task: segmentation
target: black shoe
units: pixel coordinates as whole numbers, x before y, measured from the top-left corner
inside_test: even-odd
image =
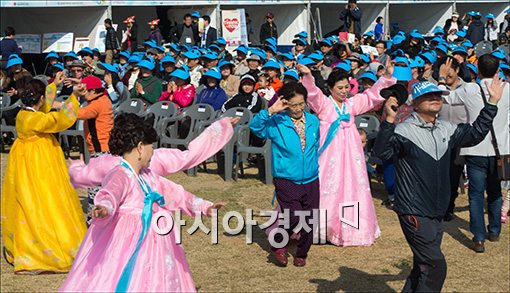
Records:
[[[388,199],[384,201],[380,204],[383,205],[387,208],[391,210],[393,210],[394,205],[394,201],[389,199]]]
[[[452,221],[454,218],[454,214],[449,212],[447,212],[444,217],[443,220],[447,222]]]
[[[473,239],[472,238],[473,243],[472,248],[475,252],[479,253],[483,253],[485,250],[484,245],[484,241],[477,241]]]
[[[492,242],[498,242],[500,240],[500,236],[498,235],[489,235],[488,238],[489,241]]]

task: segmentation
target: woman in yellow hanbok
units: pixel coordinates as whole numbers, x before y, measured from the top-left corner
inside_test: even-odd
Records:
[[[75,256],[86,231],[84,216],[76,191],[71,184],[63,152],[54,135],[72,126],[76,120],[79,103],[74,94],[61,105],[61,110],[57,112],[49,112],[56,94],[56,87],[64,79],[60,73],[53,84],[46,86],[39,80],[31,80],[21,97],[24,107],[18,114],[16,120],[16,129],[18,136],[14,143],[10,152],[2,190],[2,235],[6,260],[14,266],[15,274],[63,273],[70,271]],[[76,86],[77,93],[83,91],[83,86]]]

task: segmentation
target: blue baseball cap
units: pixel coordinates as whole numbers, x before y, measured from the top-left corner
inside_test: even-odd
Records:
[[[470,63],[465,66],[470,70],[476,75],[478,74],[478,70],[476,65]]]
[[[219,44],[221,46],[226,46],[227,42],[226,41],[223,37],[218,37],[216,41],[216,44]]]
[[[93,53],[93,54],[97,54],[100,55],[101,54],[98,48],[94,48],[92,49]]]
[[[57,64],[53,64],[52,67],[56,68],[62,71],[64,70],[64,66],[63,63],[55,63]]]
[[[338,69],[339,69],[343,70],[347,72],[350,72],[352,69],[350,62],[345,62],[348,60],[343,60],[345,61],[340,62],[333,68]]]
[[[110,72],[117,73],[119,72],[119,68],[115,65],[106,63],[99,62],[98,65],[99,68]]]
[[[240,52],[246,55],[247,55],[248,51],[248,49],[245,45],[241,45],[239,46],[235,49],[233,50],[239,52]]]
[[[134,54],[130,56],[128,60],[128,63],[134,63],[138,64],[141,60],[142,62],[142,58],[140,56],[136,55],[135,56]]]
[[[214,52],[210,51],[212,52],[209,52],[201,56],[201,58],[206,59],[213,60],[217,60],[218,58],[218,54]]]
[[[162,65],[164,63],[171,63],[176,64],[176,63],[175,59],[171,56],[167,55],[165,55],[161,60]]]
[[[441,44],[439,44],[435,49],[444,53],[445,54],[449,53],[448,52],[448,51],[445,45]]]
[[[235,67],[235,64],[231,62],[224,59],[223,59],[219,61],[218,68],[220,68],[220,71],[222,67],[227,66]]]
[[[93,56],[94,54],[94,52],[89,47],[85,47],[83,48],[76,54],[81,55],[88,54]]]
[[[297,38],[293,40],[292,43],[296,43],[294,44],[300,43],[304,45],[307,45],[307,43],[306,39],[302,38]]]
[[[266,38],[264,41],[264,43],[272,45],[276,47],[277,45],[277,41],[275,37],[269,37],[271,38]]]
[[[508,9],[503,12],[509,14],[510,13],[510,9]]]
[[[394,59],[395,63],[405,63],[406,66],[409,66],[410,63],[408,58],[406,57],[399,56]]]
[[[6,69],[8,69],[13,66],[23,64],[23,60],[16,54],[11,54],[9,57],[9,58],[6,65]]]
[[[312,58],[310,58],[306,57],[302,58],[296,63],[307,66],[315,64],[316,62],[311,59]]]
[[[504,61],[506,59],[505,57],[505,53],[501,50],[496,50],[491,53],[492,56],[496,57],[496,58]]]
[[[186,70],[181,69],[183,68],[177,68],[168,76],[173,77],[175,77],[183,80],[187,80],[190,76],[189,72]]]
[[[463,29],[462,29],[458,31],[457,30],[456,34],[458,37],[465,38],[467,34],[467,31]]]
[[[276,61],[272,60],[268,60],[262,67],[262,69],[266,69],[271,68],[278,69],[278,71],[281,67],[280,64]]]
[[[324,58],[323,53],[319,51],[320,52],[315,51],[313,52],[307,56],[309,58],[315,61],[322,61]]]
[[[306,31],[302,31],[298,33],[299,34],[294,35],[294,38],[302,38],[306,39],[308,36],[307,32]]]
[[[444,41],[441,37],[437,36],[435,37],[432,39],[431,39],[430,43],[435,42],[439,44],[443,42]]]
[[[436,35],[443,35],[444,33],[444,29],[440,26],[436,26],[433,31],[433,34]]]
[[[490,13],[488,13],[485,17],[485,18],[490,19],[494,19],[495,18],[494,14]]]
[[[222,77],[220,71],[218,67],[212,67],[212,68],[206,71],[203,76],[207,77],[211,77],[217,80],[221,80]]]
[[[411,38],[418,39],[423,39],[423,35],[417,31],[414,31],[410,33]]]
[[[152,71],[155,67],[155,64],[152,62],[148,60],[143,60],[138,63],[138,65],[139,67],[147,69]]]
[[[319,43],[320,46],[332,47],[333,46],[332,41],[331,39],[327,38],[325,39],[324,39],[321,41]]]
[[[471,16],[475,16],[476,14],[476,12],[474,11],[470,11],[466,13],[467,15]]]
[[[71,58],[75,60],[79,59],[78,58],[78,56],[74,51],[70,51],[63,56],[64,60],[66,58]]]
[[[440,89],[434,84],[432,82],[426,81],[422,81],[413,85],[412,90],[412,99],[414,100],[426,94],[433,93],[437,93],[441,95],[448,95],[449,93],[448,91],[444,91]]]
[[[462,54],[467,56],[468,54],[465,48],[461,46],[455,46],[455,48],[451,51],[452,55],[458,54]]]
[[[414,65],[419,68],[424,68],[425,64],[425,62],[421,57],[417,56],[413,59],[411,59],[412,63],[414,62]],[[411,68],[413,68],[412,65]]]
[[[200,18],[201,16],[199,11],[193,11],[193,14],[192,12],[191,16],[196,18]]]
[[[421,58],[427,63],[434,64],[436,62],[437,58],[431,51],[427,51],[420,55]]]
[[[363,36],[372,37],[374,36],[374,31],[372,30],[370,31],[369,31],[363,34]]]
[[[359,80],[364,79],[368,79],[374,81],[372,82],[376,82],[377,81],[377,77],[375,72],[371,70],[369,70],[362,74],[358,79]]]
[[[410,67],[394,66],[394,71],[392,76],[395,78],[399,81],[410,81],[412,78],[412,72]]]
[[[214,44],[209,45],[208,49],[212,51],[213,49],[219,52],[221,49],[218,45],[213,43]]]
[[[474,46],[470,40],[465,40],[467,41],[464,41],[461,45],[466,48],[473,48]]]
[[[201,57],[201,53],[197,50],[196,49],[192,49],[192,50],[185,52],[182,55],[187,58],[190,59],[199,59]]]
[[[367,64],[371,62],[370,56],[366,53],[361,53],[363,54],[360,54],[361,61]]]
[[[264,50],[272,52],[275,56],[277,54],[277,50],[276,46],[274,46],[269,44],[263,47],[266,49]]]
[[[182,50],[179,48],[179,44],[171,43],[172,44],[164,45],[171,50],[172,50],[178,53],[179,52]]]
[[[265,51],[260,49],[254,48],[252,48],[251,51],[251,55],[255,55],[259,57],[260,57],[261,61],[267,60],[266,59],[266,55]]]
[[[50,58],[59,59],[59,55],[54,51],[52,51],[48,53],[44,60],[45,61],[46,61]]]
[[[399,45],[401,43],[405,40],[405,36],[399,35],[395,35],[392,41],[394,45]]]
[[[295,56],[290,52],[285,52],[287,53],[282,53],[280,56],[280,58],[284,59],[283,58],[294,61],[296,60]]]
[[[501,69],[510,70],[510,65],[504,62],[500,62],[500,64],[499,68]]]
[[[123,57],[127,59],[131,58],[130,57],[130,52],[128,51],[122,51],[119,53],[119,57]]]
[[[293,69],[289,69],[284,72],[284,77],[291,77],[295,79],[297,81],[299,81],[299,75],[296,69],[292,68]]]

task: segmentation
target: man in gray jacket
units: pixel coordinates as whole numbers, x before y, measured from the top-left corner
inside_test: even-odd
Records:
[[[443,218],[449,203],[450,194],[449,179],[449,169],[452,149],[476,145],[484,139],[498,110],[497,104],[501,98],[503,89],[502,82],[495,77],[488,89],[490,99],[472,125],[466,124],[454,124],[436,118],[443,105],[441,95],[447,93],[430,82],[426,81],[415,84],[412,93],[414,113],[402,123],[394,125],[398,103],[395,97],[390,97],[385,104],[386,121],[382,123],[374,147],[375,154],[383,160],[395,159],[396,184],[394,209],[397,214],[405,237],[413,253],[413,268],[403,288],[403,292],[440,292],[446,277],[447,266],[441,247],[443,231]]]

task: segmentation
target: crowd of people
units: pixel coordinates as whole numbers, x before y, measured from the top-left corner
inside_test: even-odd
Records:
[[[11,146],[2,191],[2,231],[5,257],[17,273],[70,272],[61,291],[195,291],[183,249],[175,243],[174,234],[162,238],[149,227],[154,210],[181,210],[190,215],[210,215],[226,203],[213,203],[197,197],[178,185],[162,177],[198,165],[219,151],[232,137],[237,118],[222,118],[205,129],[185,150],[161,148],[152,149],[159,136],[151,123],[134,114],[114,114],[116,108],[134,98],[141,99],[147,108],[161,101],[172,102],[180,111],[195,103],[208,104],[220,113],[235,107],[245,108],[255,114],[250,126],[253,146],[261,146],[266,139],[272,142],[272,167],[278,211],[290,210],[289,234],[300,223],[296,212],[323,209],[328,212],[318,231],[300,231],[291,236],[299,242],[293,265],[304,266],[316,232],[336,246],[371,246],[381,236],[370,186],[370,174],[381,172],[388,196],[384,204],[397,213],[403,233],[413,253],[413,268],[403,291],[440,291],[446,276],[446,262],[441,247],[444,222],[453,220],[460,178],[467,180],[473,251],[483,253],[486,240],[497,243],[509,209],[510,192],[507,179],[498,175],[498,158],[510,154],[509,106],[509,87],[510,69],[507,45],[510,39],[510,10],[506,11],[505,22],[498,27],[492,14],[486,14],[487,24],[483,26],[481,13],[472,10],[463,21],[456,12],[444,27],[435,27],[433,38],[427,38],[418,31],[386,33],[380,16],[374,30],[360,34],[361,9],[351,0],[339,16],[343,23],[339,33],[352,32],[355,36],[353,43],[333,33],[312,44],[306,31],[296,32],[290,52],[279,52],[277,27],[272,13],[268,13],[260,35],[261,47],[241,45],[229,52],[227,43],[210,24],[210,16],[190,13],[164,37],[158,29],[159,20],[150,21],[150,36],[139,45],[135,15],[123,20],[127,28],[119,43],[110,19],[106,20],[105,53],[86,47],[77,52],[47,54],[45,76],[35,77],[24,67],[23,54],[15,44],[13,27],[7,27],[0,45],[5,63],[0,75],[2,92],[21,106],[1,114],[6,123],[16,125],[17,137]],[[78,120],[82,121],[91,162],[75,161],[68,164],[54,134],[70,128]],[[382,122],[376,143],[367,144],[367,133],[355,121],[355,116],[371,114]],[[340,207],[345,202],[357,202],[359,206],[359,226],[344,225]],[[88,188],[89,210],[85,222],[75,188]],[[286,248],[272,247],[276,265],[287,266],[288,256]],[[489,52],[476,55],[475,45],[488,41]],[[371,153],[382,161],[376,170],[366,161]],[[488,226],[484,219],[484,192],[487,196]],[[362,45],[374,46],[376,53],[363,52]],[[205,25],[201,30],[197,24],[200,17]]]

